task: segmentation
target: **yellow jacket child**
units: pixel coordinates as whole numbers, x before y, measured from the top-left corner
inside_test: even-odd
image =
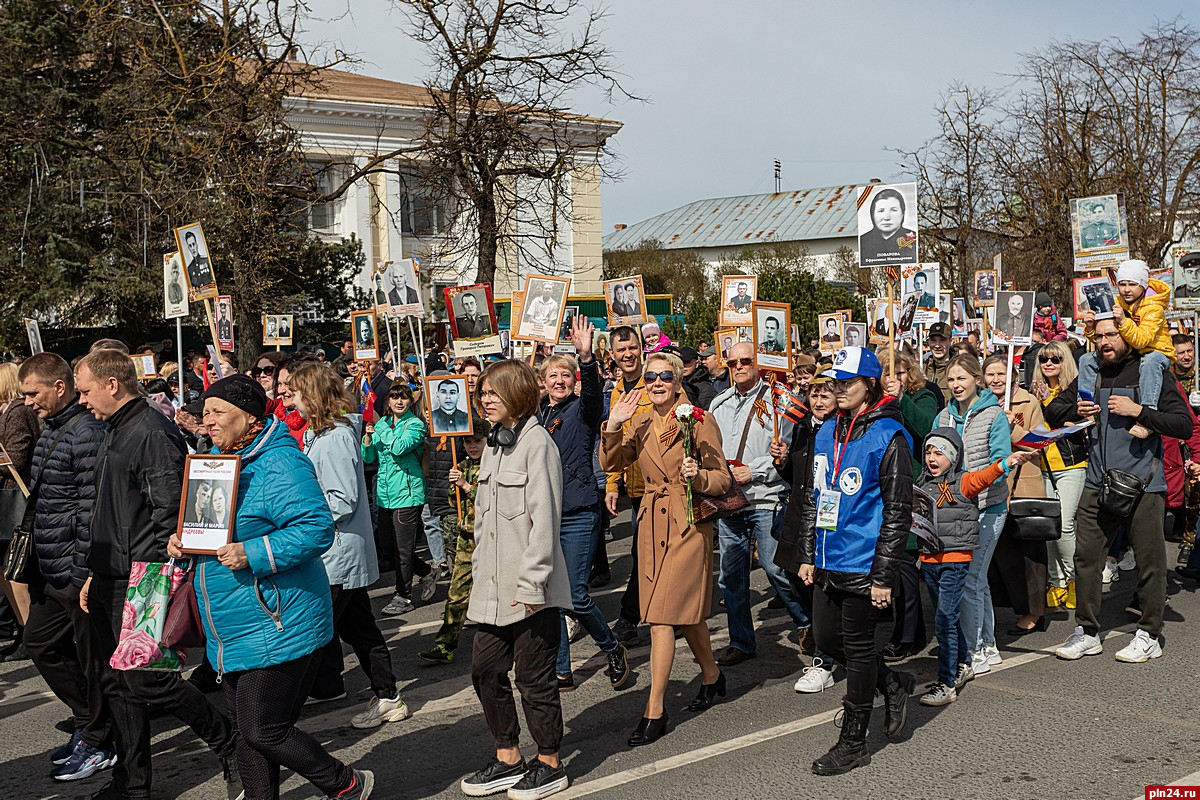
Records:
[[[1116,276],[1118,293],[1116,298],[1119,311],[1115,316],[1122,338],[1142,355],[1158,351],[1174,363],[1175,353],[1165,315],[1170,298],[1170,286],[1156,279],[1150,279],[1148,265],[1142,260],[1127,260],[1119,265]]]

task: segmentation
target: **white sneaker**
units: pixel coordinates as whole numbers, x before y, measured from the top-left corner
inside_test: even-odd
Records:
[[[567,639],[568,643],[574,643],[582,636],[582,626],[578,620],[571,616],[566,616],[565,622],[566,626]]]
[[[1075,630],[1065,643],[1055,650],[1055,655],[1059,658],[1067,660],[1076,660],[1086,655],[1099,655],[1103,650],[1100,639],[1096,636],[1089,635],[1084,632],[1081,626],[1076,626]]]
[[[1117,564],[1117,568],[1121,571],[1131,571],[1136,569],[1136,563],[1134,553],[1132,548],[1127,550],[1122,558]]]
[[[828,688],[832,688],[835,683],[832,670],[824,668],[822,660],[818,658],[814,658],[812,666],[805,667],[801,676],[794,686],[794,690],[799,693],[818,693]]]
[[[373,698],[365,711],[351,719],[351,726],[358,729],[368,729],[378,727],[387,722],[397,722],[408,718],[410,714],[409,710],[401,695],[397,694],[396,698],[388,699]]]
[[[1117,564],[1106,559],[1102,573],[1102,584],[1108,584],[1118,581],[1120,578]]]
[[[952,688],[956,690],[963,688],[966,684],[975,678],[975,674],[970,664],[959,664],[955,678],[955,684]]]
[[[919,702],[924,705],[931,706],[943,706],[955,702],[957,698],[957,693],[955,688],[938,682],[930,685],[929,690],[919,698]]]
[[[985,656],[988,664],[992,666],[996,666],[1002,664],[1003,660],[995,643],[981,646],[981,655]]]
[[[1151,659],[1158,658],[1163,655],[1162,649],[1156,638],[1149,635],[1147,631],[1139,629],[1131,641],[1127,646],[1116,653],[1115,658],[1118,662],[1131,663],[1143,663]]]
[[[433,566],[428,574],[418,579],[418,596],[423,603],[428,603],[433,597],[436,592],[438,580],[440,576],[440,572],[436,565]]]
[[[415,609],[411,601],[398,595],[394,595],[391,601],[381,609],[381,613],[386,615],[393,616],[407,614]]]
[[[973,654],[971,667],[972,673],[976,676],[990,672],[991,666],[985,651],[982,647],[979,651]]]

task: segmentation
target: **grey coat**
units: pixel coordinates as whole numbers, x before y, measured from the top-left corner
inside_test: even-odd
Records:
[[[316,435],[305,432],[305,451],[315,468],[317,476],[335,523],[334,544],[321,556],[330,585],[341,585],[345,590],[371,586],[379,576],[366,483],[364,477],[359,438],[360,416],[349,415],[350,424],[338,423]]]
[[[562,469],[557,447],[548,432],[529,417],[512,447],[488,446],[482,455],[475,506],[475,548],[472,559],[473,583],[466,617],[473,622],[498,626],[511,625],[529,616],[525,605],[571,608],[571,591],[559,538],[562,507]]]

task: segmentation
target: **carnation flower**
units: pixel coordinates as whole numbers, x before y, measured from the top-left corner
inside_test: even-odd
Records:
[[[680,419],[686,419],[693,414],[694,407],[689,404],[680,404],[676,409],[676,417]]]

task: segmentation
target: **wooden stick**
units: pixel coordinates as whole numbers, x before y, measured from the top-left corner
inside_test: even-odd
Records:
[[[219,358],[221,352],[216,325],[215,326],[214,312],[211,298],[205,298],[204,302],[206,311],[209,328],[217,358],[215,359],[214,368],[219,379],[224,378],[221,368]]]
[[[772,385],[768,394],[770,398],[770,402],[773,422],[773,440],[779,442],[779,424],[777,406],[775,399],[774,387]],[[772,373],[773,380],[779,373]],[[783,382],[786,386],[786,377],[785,375]]]
[[[896,322],[894,315],[894,283],[888,275],[888,305],[887,309],[889,333],[889,358],[888,375],[889,381],[894,380],[895,374]]]
[[[455,491],[455,501],[458,521],[461,522],[463,518],[462,514],[461,495],[461,489],[456,483],[454,487]],[[458,461],[455,441],[455,437],[450,437],[450,443],[453,467],[457,468]]]
[[[1007,351],[1007,364],[1006,383],[1004,403],[1004,408],[1007,413],[1011,408],[1011,402],[1012,372],[1014,360],[1014,349],[1012,344],[1006,345]]]

